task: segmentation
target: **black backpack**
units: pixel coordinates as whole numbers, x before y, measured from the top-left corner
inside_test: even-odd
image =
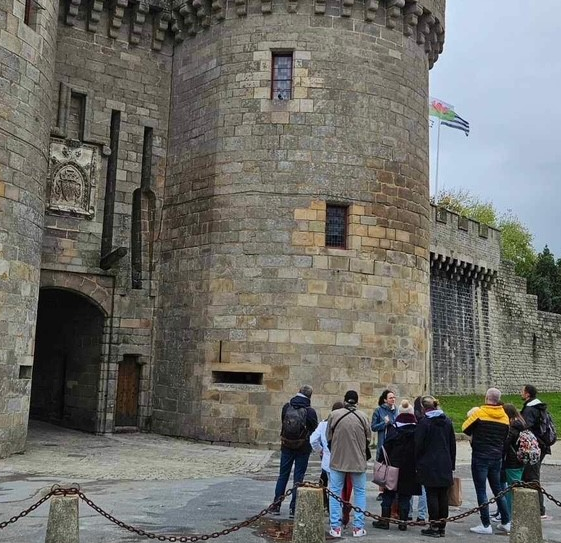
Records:
[[[539,426],[539,438],[545,445],[549,447],[553,445],[557,440],[557,436],[556,429],[554,424],[550,413],[546,409],[540,413]]]
[[[308,443],[309,435],[306,423],[307,421],[307,407],[295,407],[291,404],[289,404],[284,416],[282,423],[281,436],[281,445],[290,449],[299,449]]]

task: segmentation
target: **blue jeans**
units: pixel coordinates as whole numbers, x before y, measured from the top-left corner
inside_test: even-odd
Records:
[[[422,494],[418,497],[417,514],[417,518],[424,519],[422,520],[427,520],[427,504],[426,491],[424,486],[422,486]],[[411,496],[410,512],[411,516],[414,509],[414,500],[415,496]]]
[[[471,470],[477,497],[478,505],[480,506],[487,501],[486,484],[488,480],[488,483],[495,497],[502,489],[500,478],[501,466],[501,459],[491,459],[472,456]],[[497,498],[497,505],[500,515],[502,525],[507,524],[510,520],[510,516],[508,511],[505,497]],[[481,509],[480,513],[482,524],[486,527],[490,525],[489,508],[490,507],[486,506]]]
[[[281,448],[281,454],[279,476],[276,484],[274,501],[277,501],[285,492],[293,465],[294,463],[294,484],[303,482],[307,468],[310,453]],[[290,510],[295,511],[296,495],[296,491],[293,491],[291,499]]]
[[[366,472],[350,472],[353,485],[354,499],[354,505],[364,510],[366,509]],[[341,496],[347,473],[331,469],[329,480],[329,488],[334,495]],[[342,505],[332,496],[330,496],[330,524],[332,528],[340,527],[342,520]],[[353,519],[353,528],[364,528],[364,513],[355,511]]]

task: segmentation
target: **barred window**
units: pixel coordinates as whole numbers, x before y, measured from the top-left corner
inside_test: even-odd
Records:
[[[348,207],[346,206],[328,204],[326,210],[326,246],[329,247],[346,248],[347,228],[347,215]]]
[[[292,97],[292,82],[293,54],[291,53],[272,53],[272,74],[271,97],[273,99],[284,100],[290,100]]]

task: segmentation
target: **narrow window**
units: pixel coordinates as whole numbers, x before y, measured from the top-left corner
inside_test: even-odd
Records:
[[[293,63],[293,56],[292,52],[287,53],[272,53],[272,75],[271,98],[281,100],[290,100],[292,97],[292,85]]]
[[[35,12],[34,0],[25,0],[25,2],[24,23],[29,26],[32,26],[34,21],[34,10]]]
[[[117,110],[113,110],[111,115],[110,136],[110,143],[111,153],[108,158],[107,165],[104,210],[102,235],[101,254],[101,259],[112,251],[113,241],[113,231],[117,170],[118,158],[119,139],[121,116],[121,112]]]
[[[238,384],[261,385],[263,381],[263,373],[255,372],[239,372],[217,371],[212,371],[213,383],[226,384]]]
[[[71,94],[70,105],[70,109],[67,122],[67,138],[72,139],[83,141],[84,136],[85,114],[86,96],[87,95],[72,91]]]
[[[347,206],[335,205],[328,204],[326,210],[326,246],[329,247],[346,248],[347,228]]]

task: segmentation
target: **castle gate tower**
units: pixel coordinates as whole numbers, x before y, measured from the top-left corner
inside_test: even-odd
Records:
[[[176,7],[174,26],[181,44],[176,47],[173,69],[172,112],[168,171],[162,224],[161,285],[152,427],[157,431],[220,441],[263,443],[278,443],[280,407],[304,382],[314,386],[313,404],[324,412],[350,388],[359,391],[362,407],[369,412],[383,388],[391,384],[401,397],[423,391],[428,352],[429,280],[428,72],[443,48],[445,0],[190,0]]]
[[[33,358],[33,350],[38,298],[45,191],[51,112],[58,6],[56,1],[37,2],[33,0],[1,0],[0,5],[0,338],[0,457],[23,450],[27,429]]]

